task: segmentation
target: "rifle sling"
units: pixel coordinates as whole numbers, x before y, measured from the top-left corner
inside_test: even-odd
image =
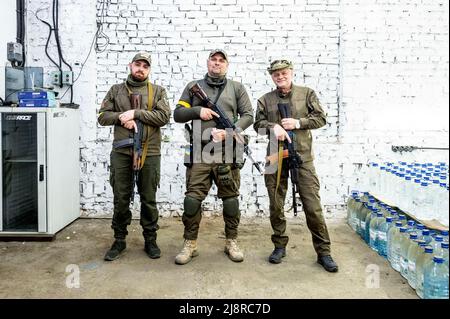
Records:
[[[148,109],[150,112],[153,108],[153,87],[149,81],[148,83]],[[147,156],[148,146],[148,134],[147,135],[147,139],[144,144],[143,152],[142,157],[140,168],[142,168],[144,164],[145,160]],[[147,132],[148,133],[148,129]]]
[[[280,182],[281,178],[282,169],[283,155],[283,147],[284,143],[281,141],[279,141],[278,144],[279,144],[278,155],[278,159],[277,178],[276,182],[275,199],[275,203],[277,200],[277,195]]]
[[[224,82],[219,88],[219,90],[214,102],[214,104],[218,104],[217,103],[221,95],[224,90],[227,83],[227,79],[225,77]]]

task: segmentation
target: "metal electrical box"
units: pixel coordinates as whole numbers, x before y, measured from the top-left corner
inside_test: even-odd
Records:
[[[16,108],[2,107],[0,111],[0,127],[1,135],[0,144],[1,156],[0,174],[1,178],[0,189],[0,238],[5,237],[52,237],[60,230],[76,219],[80,215],[79,172],[79,110],[62,108]]]
[[[23,45],[19,43],[9,42],[7,44],[7,57],[8,61],[13,62],[17,62],[22,63],[23,61]]]

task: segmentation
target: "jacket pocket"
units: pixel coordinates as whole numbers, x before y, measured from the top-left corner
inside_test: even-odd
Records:
[[[298,130],[296,134],[297,151],[302,155],[305,155],[310,154],[312,141],[312,137],[310,131],[308,130]]]

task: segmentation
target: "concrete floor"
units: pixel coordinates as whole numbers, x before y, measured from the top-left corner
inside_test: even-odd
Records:
[[[245,260],[241,263],[233,263],[223,252],[223,221],[221,217],[209,217],[202,220],[199,237],[199,256],[187,265],[181,266],[174,264],[174,258],[182,246],[182,223],[180,218],[161,218],[158,242],[162,251],[162,258],[155,260],[148,259],[143,250],[143,242],[139,221],[135,220],[129,228],[128,246],[123,256],[114,262],[104,262],[103,257],[112,242],[112,232],[109,219],[79,219],[60,232],[52,242],[0,242],[0,298],[190,298],[274,298],[396,298],[417,299],[415,292],[399,274],[389,266],[388,262],[369,249],[351,230],[343,221],[328,222],[332,244],[333,256],[340,268],[339,273],[327,273],[317,264],[309,233],[302,219],[291,219],[288,223],[290,238],[286,257],[281,264],[275,265],[268,263],[267,258],[273,248],[270,240],[271,228],[267,219],[246,219],[241,222],[239,242],[245,253]],[[79,269],[79,288],[67,288],[77,283],[75,275]]]

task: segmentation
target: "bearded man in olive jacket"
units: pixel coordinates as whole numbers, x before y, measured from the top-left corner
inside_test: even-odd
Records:
[[[110,261],[117,259],[126,247],[127,226],[131,223],[132,215],[129,207],[134,190],[133,173],[133,146],[125,142],[133,140],[133,134],[138,132],[138,121],[142,122],[142,147],[143,151],[140,169],[137,176],[137,186],[140,199],[140,223],[143,229],[143,235],[145,242],[144,250],[151,259],[160,258],[161,252],[156,243],[159,213],[156,204],[156,192],[160,181],[161,141],[161,132],[160,128],[168,123],[170,118],[170,108],[167,97],[166,88],[150,83],[149,78],[151,59],[149,52],[139,52],[134,57],[129,65],[130,73],[126,81],[112,86],[103,101],[98,116],[98,124],[103,125],[114,125],[114,138],[113,147],[110,157],[110,183],[113,189],[114,199],[114,213],[111,226],[114,232],[115,241],[104,257],[105,260]],[[131,97],[133,95],[139,94],[140,108],[132,110]]]

